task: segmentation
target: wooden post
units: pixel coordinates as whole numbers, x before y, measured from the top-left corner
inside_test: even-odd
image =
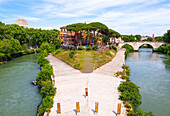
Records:
[[[95,104],[95,113],[98,113],[98,107],[99,103],[97,101]]]
[[[117,114],[120,114],[121,112],[121,104],[118,104],[118,107]]]
[[[79,102],[76,102],[76,107],[77,113],[81,111],[80,110]]]
[[[60,103],[57,103],[57,113],[60,114],[61,114],[61,112]]]
[[[88,88],[85,88],[85,93],[87,97],[88,95]]]

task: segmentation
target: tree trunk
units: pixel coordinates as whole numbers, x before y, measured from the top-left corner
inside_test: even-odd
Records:
[[[91,46],[91,36],[89,40],[90,40],[90,48]]]
[[[94,32],[94,39],[95,37],[95,30]]]

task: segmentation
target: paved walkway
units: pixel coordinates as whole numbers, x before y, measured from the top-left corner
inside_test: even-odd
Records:
[[[80,102],[80,111],[77,115],[82,116],[93,116],[97,114],[94,113],[95,107],[95,102],[99,102],[99,111],[97,115],[99,116],[117,116],[116,111],[117,113],[117,107],[118,103],[122,103],[121,114],[120,116],[125,116],[125,109],[123,106],[123,102],[118,99],[119,97],[119,93],[117,89],[119,85],[122,80],[120,78],[114,77],[115,72],[119,70],[119,71],[122,70],[121,67],[125,61],[124,54],[125,50],[120,50],[117,54],[112,61],[97,69],[92,73],[81,73],[80,71],[73,68],[57,58],[51,55],[50,54],[47,58],[49,59],[50,63],[53,67],[55,78],[55,87],[57,88],[57,92],[55,96],[54,97],[54,104],[52,110],[51,108],[50,116],[56,116],[60,114],[57,114],[57,103],[61,103],[61,112],[60,116],[72,116],[76,115],[76,106],[76,102]],[[85,96],[85,88],[88,88],[89,94],[88,98]]]

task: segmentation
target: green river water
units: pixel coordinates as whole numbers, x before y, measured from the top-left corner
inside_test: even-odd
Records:
[[[130,66],[132,72],[130,78],[130,80],[140,87],[140,91],[142,96],[142,104],[140,107],[145,111],[151,111],[153,112],[155,116],[170,116],[170,56],[162,54],[154,53],[150,52],[152,51],[152,49],[146,48],[142,48],[137,52],[129,53],[126,61],[126,65]]]
[[[0,116],[35,116],[36,114],[37,106],[41,101],[41,97],[39,93],[39,90],[37,86],[34,86],[30,83],[36,78],[37,74],[40,70],[40,66],[37,63],[37,55],[35,54],[30,54],[32,55],[28,55],[16,58],[10,61],[6,64],[0,65]]]

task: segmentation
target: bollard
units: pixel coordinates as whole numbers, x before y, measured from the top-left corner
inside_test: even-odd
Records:
[[[95,113],[98,113],[98,107],[99,103],[97,101],[95,104]]]
[[[87,97],[88,95],[88,88],[85,88],[85,93]]]
[[[60,103],[57,103],[57,113],[60,114],[61,114]]]
[[[117,114],[120,114],[121,112],[121,104],[118,104],[118,107]]]
[[[77,113],[80,112],[79,102],[76,102],[76,107]]]

